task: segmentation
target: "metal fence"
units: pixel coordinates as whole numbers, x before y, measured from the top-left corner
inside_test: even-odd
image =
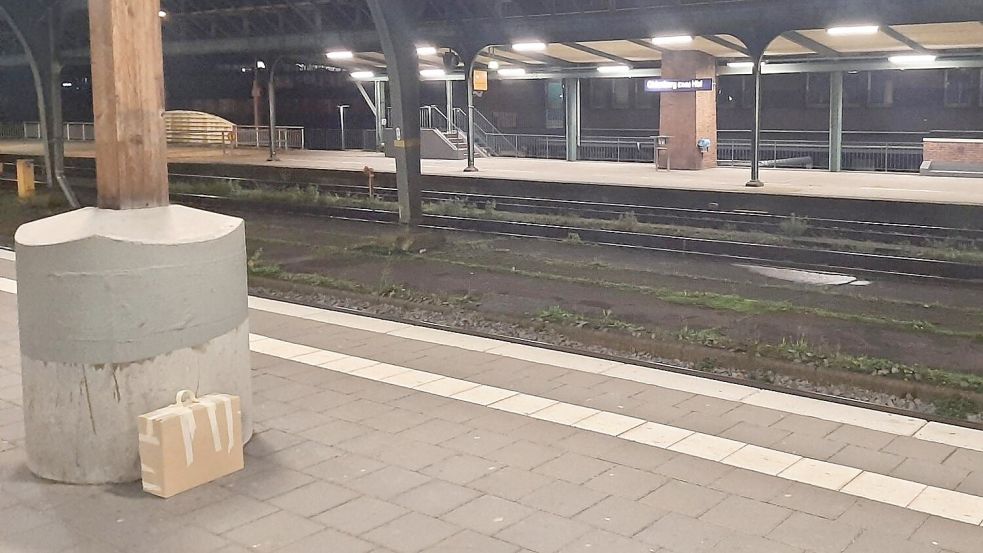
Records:
[[[353,150],[376,151],[377,146],[376,129],[347,129],[343,132],[339,129],[312,128],[306,130],[306,148],[312,150]]]
[[[842,168],[846,170],[903,172],[918,172],[923,160],[923,149],[921,143],[897,143],[852,142],[843,144],[842,157]],[[789,166],[822,169],[829,169],[829,146],[828,142],[797,140],[762,140],[759,149],[761,161],[765,165]],[[721,165],[750,165],[751,155],[751,140],[721,140],[718,145],[718,158]]]
[[[578,159],[592,161],[638,162],[652,163],[654,159],[654,137],[591,136],[582,138],[578,150]],[[566,159],[566,140],[564,136],[556,135],[541,135],[500,133],[494,134],[488,133],[486,137],[489,151],[494,152],[497,157],[532,158],[543,159]]]

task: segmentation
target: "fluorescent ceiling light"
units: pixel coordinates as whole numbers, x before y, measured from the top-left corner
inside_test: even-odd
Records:
[[[748,69],[754,67],[754,61],[736,61],[734,62],[730,62],[726,65],[730,68],[739,69]]]
[[[417,48],[417,54],[420,56],[431,56],[437,54],[437,48],[430,46],[422,46]]]
[[[505,68],[499,70],[498,73],[500,76],[509,77],[513,77],[522,76],[526,74],[526,70],[522,68]]]
[[[351,77],[358,80],[369,79],[373,78],[375,76],[374,72],[370,71],[356,71],[351,73]]]
[[[442,77],[446,75],[445,70],[441,69],[425,69],[420,71],[420,76],[430,78]]]
[[[614,74],[625,73],[629,72],[631,68],[627,65],[620,65],[598,66],[597,71],[602,74]]]
[[[162,10],[161,9],[158,13],[158,15],[160,18],[164,18],[168,15],[166,11]]]
[[[73,83],[69,82],[63,82],[62,85],[63,88],[70,88],[74,86]]]
[[[256,63],[256,68],[259,69],[266,69],[267,66],[266,66],[265,62],[261,60],[257,60]]]
[[[519,43],[513,44],[512,49],[516,51],[541,51],[546,49],[547,45],[541,42],[529,42],[527,43]]]
[[[331,51],[326,54],[327,58],[334,60],[341,60],[352,59],[354,56],[353,52],[349,51]]]
[[[669,45],[675,45],[688,44],[694,41],[693,36],[685,35],[681,35],[677,36],[673,36],[655,37],[650,40],[653,44],[662,46]]]
[[[500,64],[497,60],[493,60],[488,63],[488,69],[493,70],[497,70],[500,68]]]
[[[937,57],[933,55],[914,54],[916,55],[899,55],[888,57],[889,62],[896,65],[904,65],[927,64],[935,62]]]
[[[879,27],[874,25],[860,25],[856,26],[848,26],[834,27],[827,29],[827,33],[832,36],[852,36],[871,35],[875,34],[879,31]]]

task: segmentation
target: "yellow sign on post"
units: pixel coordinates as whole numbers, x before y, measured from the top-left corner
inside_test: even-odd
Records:
[[[33,197],[35,192],[35,181],[34,162],[30,159],[19,159],[16,163],[17,178],[18,186],[18,197],[24,199]]]
[[[474,70],[473,74],[474,90],[483,92],[488,90],[488,75],[487,71],[481,70]]]

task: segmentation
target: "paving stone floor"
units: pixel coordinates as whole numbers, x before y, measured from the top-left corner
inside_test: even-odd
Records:
[[[671,378],[658,387],[619,366],[621,378],[598,372],[612,369],[609,363],[357,317],[342,316],[258,300],[251,311],[256,433],[248,446],[245,470],[166,501],[143,493],[138,483],[95,487],[65,486],[35,479],[25,466],[15,299],[9,284],[0,290],[0,552],[217,552],[274,551],[291,553],[458,552],[777,553],[983,553],[983,441],[968,431],[944,437],[945,428],[904,426],[910,422],[830,409],[828,419],[800,414],[795,397],[763,408],[764,397],[711,383],[704,393],[683,390],[693,384]],[[758,456],[740,462],[733,451],[716,452],[729,444]],[[773,476],[766,467],[787,457],[792,465]],[[686,438],[669,445],[657,441],[673,431]],[[911,487],[916,495],[893,504],[888,501]],[[863,477],[884,485],[858,488]],[[622,429],[629,418],[649,425]],[[586,419],[570,415],[579,409],[590,410]],[[9,261],[0,260],[0,269],[11,275]],[[849,483],[832,482],[844,474]]]

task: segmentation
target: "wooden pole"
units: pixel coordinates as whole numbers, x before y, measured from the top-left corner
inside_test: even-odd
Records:
[[[89,0],[89,10],[96,144],[98,207],[109,209],[133,209],[168,205],[168,191],[165,126],[163,117],[164,101],[163,62],[160,11],[160,0]]]

